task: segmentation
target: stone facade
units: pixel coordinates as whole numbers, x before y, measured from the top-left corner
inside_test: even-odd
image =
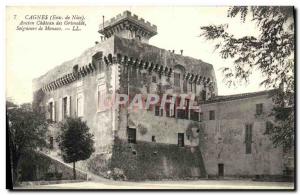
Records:
[[[267,135],[265,135],[266,123],[269,119],[268,114],[272,107],[272,102],[267,92],[229,96],[218,96],[215,73],[212,65],[196,59],[178,54],[147,44],[150,37],[157,34],[155,27],[127,11],[101,25],[99,32],[104,34],[103,41],[85,51],[82,55],[55,68],[33,81],[34,91],[34,105],[40,110],[45,112],[48,118],[54,122],[49,131],[49,140],[56,136],[57,130],[54,123],[62,121],[68,116],[79,116],[86,120],[88,125],[95,136],[95,153],[86,161],[81,163],[85,169],[106,177],[112,177],[116,169],[128,179],[197,178],[211,176],[242,176],[251,177],[255,175],[281,175],[284,168],[283,155],[282,149],[273,147]],[[201,106],[201,112],[179,111],[171,106],[165,109],[158,109],[153,106],[148,109],[130,109],[126,106],[117,106],[103,107],[99,102],[99,98],[111,96],[113,98],[118,94],[127,94],[130,98],[138,94],[144,95],[151,94],[194,94],[196,100]],[[263,104],[262,111],[259,115],[255,114],[256,104]],[[58,150],[54,142],[54,151]]]
[[[218,168],[219,164],[224,164],[224,176],[238,176],[273,175],[273,176],[282,174],[284,161],[282,147],[274,148],[267,134],[267,123],[274,123],[274,119],[268,115],[270,114],[272,107],[272,100],[269,96],[269,92],[265,92],[253,93],[224,98],[214,101],[212,100],[204,103],[202,107],[202,111],[204,114],[204,133],[203,142],[199,145],[205,152],[203,157],[207,171],[210,175],[218,175]],[[247,153],[247,133],[246,127],[248,125],[252,125],[252,133],[249,143],[249,150]],[[209,115],[210,111],[215,112],[215,118],[210,120]],[[257,113],[257,105],[262,105],[262,113]]]

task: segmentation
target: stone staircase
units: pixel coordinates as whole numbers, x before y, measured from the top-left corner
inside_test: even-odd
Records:
[[[46,174],[50,175],[50,173],[53,173],[53,175],[59,175],[59,177],[56,177],[57,180],[73,180],[73,167],[70,165],[64,162],[59,158],[44,151],[38,151],[37,153],[40,155],[42,159],[47,161],[48,167],[43,167],[40,172],[41,177],[43,175],[47,177]],[[79,180],[88,180],[88,173],[81,170],[77,168],[75,168],[76,170],[76,179]],[[51,179],[55,179],[55,177],[54,178]]]

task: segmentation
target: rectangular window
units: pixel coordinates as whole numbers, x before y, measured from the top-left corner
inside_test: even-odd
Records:
[[[78,117],[82,117],[83,115],[84,110],[83,110],[84,108],[83,95],[84,94],[81,93],[77,94],[77,99],[76,103],[77,107],[76,105],[77,109],[77,115]]]
[[[184,147],[184,133],[178,133],[178,146],[180,147]]]
[[[152,76],[152,82],[155,83],[157,82],[157,80],[156,76]]]
[[[152,142],[156,142],[156,140],[155,136],[152,136]]]
[[[193,83],[190,83],[190,92],[193,92]]]
[[[176,87],[180,87],[180,73],[174,73],[174,84]]]
[[[50,119],[51,121],[55,121],[54,114],[55,110],[54,109],[54,103],[52,102],[50,102],[49,105]]]
[[[246,154],[251,154],[252,140],[252,124],[246,124],[245,127],[245,138],[246,150]]]
[[[197,91],[197,85],[198,84],[194,83],[194,92],[196,95]]]
[[[209,120],[215,120],[215,112],[216,111],[213,110],[209,111]]]
[[[190,119],[194,121],[199,121],[199,112],[194,111],[196,110],[191,109],[190,114]]]
[[[256,115],[261,115],[263,112],[263,104],[256,104]]]
[[[177,118],[181,119],[185,119],[186,117],[186,110],[184,109],[180,109],[178,107],[176,113],[177,111]],[[177,97],[177,105],[180,106],[181,98],[179,97]]]
[[[177,109],[177,118],[182,119],[186,119],[186,113],[185,109]]]
[[[204,121],[204,117],[203,112],[200,112],[200,122],[203,122]]]
[[[128,133],[127,131],[128,137],[128,143],[136,143],[136,129],[130,128],[127,129]]]
[[[155,107],[155,116],[160,116],[160,107],[161,106],[157,105]]]
[[[184,105],[184,108],[182,109],[177,108],[177,118],[182,119],[188,119],[188,114],[189,100],[187,99],[185,99],[183,107]],[[180,104],[181,98],[178,97],[177,101],[177,105],[180,106]]]
[[[206,98],[206,91],[204,90],[202,90],[201,94],[202,100],[204,100],[205,102]]]
[[[50,144],[50,149],[53,149],[54,143],[53,142],[53,138],[52,135],[49,139],[49,144],[50,142],[49,146]]]
[[[64,97],[62,101],[62,119],[65,119],[67,116],[67,103],[68,105],[67,97]]]

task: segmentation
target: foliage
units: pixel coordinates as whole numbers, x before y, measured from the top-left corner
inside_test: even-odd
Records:
[[[240,15],[241,22],[245,22],[249,14],[252,21],[256,24],[259,34],[257,37],[251,36],[236,37],[228,32],[229,24],[202,26],[201,28],[202,32],[201,36],[205,37],[208,40],[216,41],[215,48],[220,54],[223,59],[233,59],[233,67],[224,67],[222,71],[224,75],[224,81],[229,87],[238,83],[249,82],[249,77],[255,69],[262,73],[264,79],[261,84],[268,88],[280,89],[273,93],[273,100],[275,104],[273,115],[278,115],[278,111],[282,111],[286,106],[290,107],[289,112],[285,113],[285,117],[277,118],[277,123],[275,129],[270,133],[275,145],[281,145],[285,146],[289,141],[293,142],[294,132],[294,79],[294,43],[295,39],[294,28],[294,12],[293,7],[265,6],[235,6],[229,8],[227,16],[233,18]]]
[[[81,118],[76,117],[78,118],[67,118],[61,125],[60,131],[61,133],[57,138],[58,144],[61,151],[63,160],[67,163],[73,163],[74,175],[74,179],[76,179],[75,162],[88,159],[90,156],[94,151],[94,144],[93,135],[89,132],[89,128],[86,123],[86,121],[82,121]]]
[[[33,95],[33,98],[32,107],[34,111],[42,112],[42,106],[41,108],[40,104],[43,99],[45,95],[45,93],[40,89],[36,91],[35,91]]]
[[[46,146],[46,138],[47,124],[45,117],[39,113],[33,111],[30,104],[24,104],[20,106],[20,107],[11,102],[7,102],[6,106],[7,120],[7,126],[9,141],[10,156],[11,158],[13,173],[13,182],[15,185],[18,181],[18,173],[20,162],[24,156],[35,151],[35,150]]]

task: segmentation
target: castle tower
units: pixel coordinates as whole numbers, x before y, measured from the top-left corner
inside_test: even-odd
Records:
[[[130,39],[135,39],[140,41],[144,43],[148,43],[149,39],[153,36],[157,34],[157,29],[156,25],[152,25],[147,21],[146,21],[142,18],[138,18],[138,16],[137,15],[133,15],[128,11],[124,11],[123,14],[120,14],[100,24],[98,32],[105,36],[104,37],[108,38],[112,36],[112,35],[116,35],[123,38]]]

